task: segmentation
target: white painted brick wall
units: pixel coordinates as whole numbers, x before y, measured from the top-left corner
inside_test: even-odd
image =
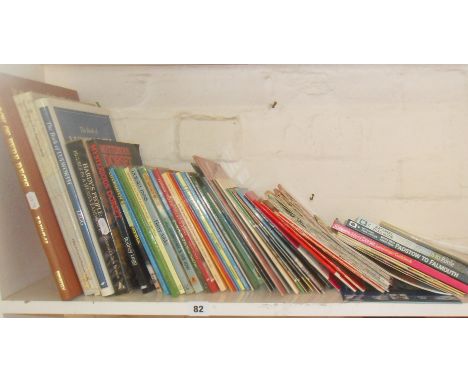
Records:
[[[335,217],[345,218],[363,214],[374,220],[387,220],[429,237],[468,247],[468,66],[165,66],[161,67],[91,66],[45,66],[46,81],[78,89],[83,100],[97,100],[113,112],[115,126],[122,139],[140,143],[143,156],[148,163],[189,169],[188,158],[193,153],[223,160],[228,170],[246,185],[260,193],[280,182],[329,222]],[[307,200],[311,193],[315,193],[314,202]]]

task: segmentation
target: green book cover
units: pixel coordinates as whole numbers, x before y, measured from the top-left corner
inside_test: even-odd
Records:
[[[225,268],[227,273],[235,286],[237,290],[249,290],[242,281],[239,274],[236,272],[235,265],[230,260],[227,252],[223,247],[222,239],[210,220],[203,205],[199,199],[198,196],[193,193],[189,185],[184,178],[184,173],[174,173],[175,180],[187,199],[191,208],[214,248],[220,262]]]
[[[204,181],[204,179],[198,176],[191,176],[193,185],[199,189],[199,192],[204,194],[206,200],[211,210],[216,217],[223,230],[225,238],[232,251],[239,263],[247,278],[254,289],[258,289],[264,285],[264,281],[257,272],[257,267],[253,262],[249,254],[243,246],[236,234],[232,225],[223,213],[214,196],[211,192],[208,186]]]
[[[176,232],[172,222],[167,213],[156,189],[146,168],[139,166],[138,171],[141,178],[153,204],[156,209],[157,214],[163,226],[162,228],[165,232],[168,238],[168,242],[171,244],[184,270],[193,289],[197,293],[201,293],[204,289],[191,263],[188,255],[185,250],[179,237]]]
[[[130,207],[133,211],[148,244],[151,250],[151,254],[154,258],[160,270],[169,290],[170,294],[175,297],[179,296],[180,292],[175,280],[170,271],[168,265],[164,259],[156,239],[155,235],[150,228],[151,220],[145,216],[145,205],[139,200],[139,196],[130,183],[134,180],[130,176],[126,174],[125,169],[116,167],[114,170],[127,196],[130,203]]]
[[[181,294],[185,293],[188,294],[193,293],[194,291],[177,256],[171,243],[149,194],[138,172],[137,168],[131,168],[126,170],[125,170],[129,176],[133,178],[133,185],[139,194],[139,198],[143,203],[148,214],[146,217],[150,222],[150,228],[155,236],[157,241],[158,246],[167,265],[172,275]]]

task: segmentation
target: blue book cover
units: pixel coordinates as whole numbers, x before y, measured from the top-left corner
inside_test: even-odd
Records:
[[[91,112],[55,106],[53,108],[60,125],[62,134],[65,141],[69,141],[89,138],[90,139],[101,139],[115,141],[116,139],[110,119],[108,115],[93,113]]]
[[[219,222],[209,206],[208,202],[205,200],[205,196],[201,193],[199,189],[193,185],[191,177],[186,173],[182,173],[182,177],[183,176],[188,186],[194,195],[196,195],[206,214],[207,219],[208,223],[212,228],[214,232],[218,238],[221,245],[230,262],[231,263],[240,279],[245,290],[251,290],[252,288],[240,266],[231,249],[226,242]]]
[[[65,183],[70,201],[80,227],[81,233],[92,263],[101,291],[101,295],[109,295],[114,293],[108,271],[105,267],[103,256],[100,250],[96,236],[90,225],[91,219],[85,205],[78,186],[77,178],[73,170],[68,152],[65,148],[66,143],[73,140],[96,138],[115,141],[115,136],[108,113],[103,109],[97,107],[59,99],[46,98],[35,101],[43,120],[61,173]]]
[[[93,243],[90,230],[87,222],[84,216],[82,207],[73,181],[70,172],[69,166],[65,158],[65,154],[56,129],[50,112],[48,107],[42,107],[39,109],[44,122],[52,146],[69,195],[70,200],[74,209],[81,231],[95,271],[99,284],[100,288],[107,288],[108,284],[106,279],[95,247]]]

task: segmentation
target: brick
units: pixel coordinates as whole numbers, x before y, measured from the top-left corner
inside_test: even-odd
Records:
[[[118,139],[127,142],[136,143],[140,144],[140,150],[142,157],[145,162],[156,162],[159,160],[169,161],[168,160],[177,160],[176,139],[175,128],[177,123],[172,119],[126,118],[122,119],[113,119],[113,123]]]
[[[200,155],[215,160],[234,161],[240,159],[242,136],[242,130],[238,119],[234,117],[221,118],[223,117],[212,118],[204,116],[187,116],[179,120],[177,128],[178,140],[178,153],[181,159],[190,161],[193,155]]]
[[[312,158],[321,158],[325,159],[336,158],[355,158],[360,156],[362,150],[363,132],[361,119],[353,116],[345,115],[318,114],[311,117],[308,122],[300,125],[292,125],[284,131],[284,139],[281,150],[293,157],[302,158],[306,160]]]
[[[401,187],[399,196],[403,198],[452,198],[461,197],[461,186],[460,182],[461,168],[461,163],[455,160],[451,160],[445,157],[435,156],[428,158],[408,159],[400,162]]]

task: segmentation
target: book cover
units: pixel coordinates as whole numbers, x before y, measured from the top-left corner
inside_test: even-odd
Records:
[[[232,183],[223,169],[222,166],[217,163],[207,159],[196,156],[193,157],[195,164],[191,164],[197,172],[203,175],[203,180],[208,186],[218,203],[223,213],[228,220],[228,224],[233,226],[235,232],[239,239],[239,243],[244,246],[245,250],[250,250],[254,267],[248,266],[260,272],[262,280],[267,283],[267,287],[272,287],[272,283],[262,264],[262,259],[264,255],[259,247],[255,242],[255,240],[239,218],[227,199],[224,189],[219,182],[225,183],[227,182]],[[247,257],[245,262],[249,262]]]
[[[127,196],[130,209],[134,214],[140,228],[141,232],[147,243],[150,250],[151,255],[154,260],[156,266],[155,271],[157,270],[158,278],[160,274],[171,295],[175,297],[179,296],[183,288],[179,280],[175,280],[174,275],[177,276],[172,264],[168,264],[160,248],[163,246],[158,235],[151,218],[147,210],[139,192],[134,184],[133,179],[128,169],[114,167],[113,170],[122,186],[124,191]]]
[[[289,275],[286,273],[281,261],[276,255],[263,236],[257,230],[254,222],[249,215],[240,202],[235,196],[236,193],[234,189],[230,188],[222,181],[218,180],[219,183],[223,188],[229,202],[239,218],[250,232],[253,236],[255,241],[259,246],[264,254],[264,260],[272,271],[271,276],[274,280],[279,280],[282,286],[280,287],[277,282],[276,285],[280,293],[290,293],[295,289],[294,282]]]
[[[183,237],[176,229],[173,221],[166,210],[166,202],[158,185],[150,176],[151,172],[144,167],[139,167],[138,171],[151,199],[157,211],[158,215],[167,234],[169,241],[172,245],[192,287],[195,293],[200,293],[205,289],[199,278],[199,274],[193,264],[191,260],[191,255]]]
[[[464,293],[468,293],[468,285],[462,283],[432,268],[425,264],[406,255],[387,247],[384,245],[346,226],[341,224],[337,220],[332,224],[332,228],[366,245],[382,253],[427,275]]]
[[[169,290],[150,248],[148,243],[143,233],[143,231],[133,210],[131,204],[124,188],[114,168],[108,168],[108,175],[124,216],[133,238],[134,243],[138,249],[138,254],[140,258],[145,264],[153,284],[158,291],[158,285],[164,294],[170,294]]]
[[[188,233],[202,255],[204,261],[215,281],[220,291],[224,291],[229,288],[225,276],[219,268],[214,257],[214,249],[200,226],[196,220],[196,218],[191,210],[187,201],[184,197],[182,192],[178,187],[175,181],[168,172],[162,173],[162,178],[168,189],[174,202],[178,208],[181,214],[181,216],[188,230]]]
[[[167,209],[171,219],[175,222],[174,226],[178,231],[178,235],[184,239],[185,245],[188,247],[187,251],[193,260],[194,266],[200,273],[200,279],[204,280],[208,288],[212,292],[217,292],[219,288],[209,270],[203,258],[200,250],[194,242],[189,233],[189,229],[185,221],[182,216],[182,213],[176,204],[169,190],[162,177],[159,169],[156,168],[151,170],[152,179],[154,184],[158,186],[161,194],[162,194],[161,199],[166,201],[167,205]]]
[[[192,166],[200,177],[200,181],[205,192],[210,201],[216,205],[217,209],[221,213],[219,218],[226,230],[237,250],[241,264],[254,288],[259,288],[263,286],[270,287],[271,283],[265,271],[258,260],[258,247],[254,244],[249,236],[245,231],[225,199],[222,191],[217,186],[215,179],[217,177],[227,178],[228,175],[224,172],[222,166],[215,162],[202,158],[198,156],[194,156]]]
[[[120,167],[124,167],[142,164],[139,152],[139,145],[120,142],[114,142],[102,140],[89,140],[86,144],[92,160],[92,166],[93,172],[99,192],[102,196],[102,201],[111,231],[113,233],[114,241],[122,263],[125,274],[129,276],[134,284],[145,293],[152,289],[147,268],[142,262],[133,243],[131,237],[115,194],[110,182],[106,168],[113,166]]]
[[[275,266],[270,260],[267,254],[247,224],[236,209],[232,203],[226,189],[234,185],[231,181],[216,179],[212,181],[214,186],[217,190],[218,194],[223,202],[224,208],[229,210],[232,221],[236,226],[242,237],[254,254],[254,258],[259,265],[258,266],[262,273],[265,282],[270,290],[277,290],[281,294],[286,294],[286,289]]]
[[[456,259],[462,263],[468,265],[467,254],[454,249],[450,249],[445,247],[443,248],[438,244],[415,234],[407,231],[401,228],[387,222],[381,220],[380,225],[381,227],[389,230],[427,249],[431,250],[437,254],[443,255],[447,257],[452,259]]]
[[[215,193],[214,194],[206,178],[199,176],[192,177],[193,183],[195,185],[199,188],[200,192],[204,195],[210,209],[216,217],[222,231],[226,239],[241,267],[253,289],[259,289],[264,285],[264,281],[257,264],[253,261],[252,257],[254,256],[248,246],[246,246],[236,227],[233,223],[230,216],[227,212]]]
[[[207,202],[205,196],[198,187],[196,187],[193,181],[193,175],[188,173],[180,173],[185,183],[197,202],[210,234],[214,234],[214,242],[221,255],[222,260],[224,261],[228,268],[232,269],[235,278],[241,290],[252,290],[252,286],[246,277],[228,243],[226,235]]]
[[[362,226],[380,235],[384,241],[386,238],[393,249],[399,250],[399,248],[406,252],[411,251],[418,253],[422,256],[426,256],[433,261],[442,265],[457,273],[462,277],[461,281],[467,283],[468,279],[468,266],[454,258],[437,252],[405,237],[391,230],[369,221],[363,218],[357,218],[356,222]],[[395,231],[399,230],[395,227],[393,227]],[[410,236],[412,234],[406,234]]]
[[[384,235],[380,233],[372,224],[363,219],[358,222],[348,219],[345,223],[346,226],[355,230],[375,240],[388,247],[397,251],[408,255],[428,265],[433,268],[438,270],[468,285],[468,274],[464,273],[461,273],[453,268],[454,263],[447,264],[446,262],[443,263],[438,260],[431,254],[428,256],[414,250],[390,238],[388,234]],[[366,225],[363,225],[359,222],[366,222]],[[368,226],[374,227],[373,229],[366,227]],[[405,242],[404,242],[406,244],[410,244]]]
[[[271,258],[276,262],[277,268],[282,276],[283,280],[285,281],[290,293],[294,293],[296,294],[300,293],[302,288],[299,284],[299,280],[297,274],[290,268],[289,260],[285,257],[281,256],[281,252],[279,252],[272,243],[268,234],[256,217],[250,207],[241,196],[247,190],[243,189],[236,188],[227,190],[234,201],[248,220],[252,228],[264,244],[265,248],[268,248]]]
[[[226,279],[229,279],[233,291],[238,290],[242,290],[242,285],[232,266],[227,260],[218,238],[212,229],[202,209],[183,178],[181,173],[172,174],[174,180],[177,184],[193,213],[196,220],[208,239],[214,251],[212,252],[213,258],[218,266],[220,271],[224,274]]]
[[[71,159],[71,163],[74,170],[89,213],[91,218],[91,223],[98,240],[103,256],[115,293],[118,294],[128,293],[130,286],[115,244],[115,239],[112,232],[109,220],[103,205],[103,196],[98,190],[90,161],[87,154],[86,145],[83,140],[76,140],[67,143],[67,149]]]
[[[0,126],[22,189],[29,208],[34,225],[50,267],[58,291],[62,300],[70,300],[82,294],[83,289],[89,289],[89,283],[78,259],[73,260],[64,239],[50,199],[43,181],[31,147],[13,97],[17,94],[29,91],[34,91],[53,96],[79,100],[77,91],[4,74],[0,74]]]
[[[65,147],[67,141],[75,139],[98,138],[115,139],[108,113],[103,109],[74,102],[48,98],[41,98],[35,102],[43,121],[43,126],[48,136],[49,145],[52,149],[65,184],[71,205],[73,209],[99,284],[102,296],[114,295],[114,290],[95,232],[90,227],[92,220],[85,206],[85,200],[78,186],[78,178],[71,166],[71,159]],[[99,127],[102,122],[102,128]]]
[[[150,219],[148,221],[153,233],[155,228],[155,235],[159,249],[168,267],[172,274],[181,294],[190,294],[194,292],[193,288],[190,283],[189,279],[178,257],[170,240],[156,208],[136,167],[124,169],[130,177],[131,176],[133,181],[132,185],[139,194],[139,197],[142,201]]]

